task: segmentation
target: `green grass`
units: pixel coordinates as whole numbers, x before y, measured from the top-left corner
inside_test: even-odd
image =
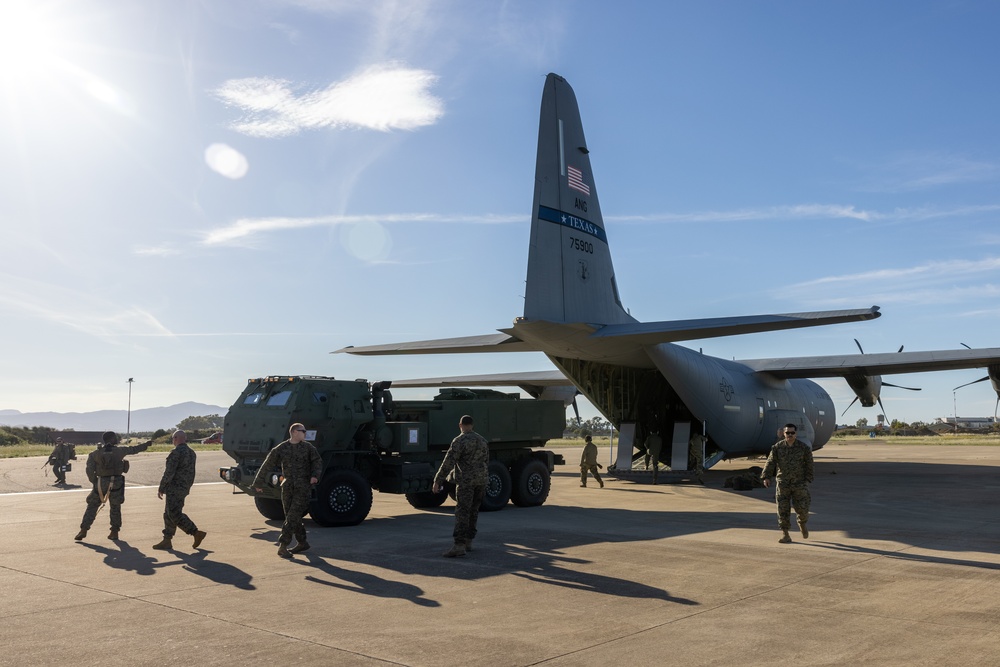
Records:
[[[48,456],[52,451],[54,445],[48,444],[29,443],[25,444],[9,445],[0,447],[0,458],[15,458],[41,456]],[[173,447],[168,435],[167,439],[157,440],[146,452],[169,452]],[[188,443],[194,451],[218,451],[222,448],[221,444],[210,444],[206,445],[199,442]],[[87,455],[94,450],[95,446],[81,446],[76,447],[77,461],[85,461]],[[145,440],[136,440],[123,443],[129,445],[138,444]]]

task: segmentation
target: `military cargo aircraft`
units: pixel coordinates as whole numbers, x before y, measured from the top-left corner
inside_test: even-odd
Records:
[[[681,341],[869,320],[881,316],[878,308],[651,322],[637,322],[622,305],[587,145],[574,91],[562,76],[547,75],[541,106],[524,312],[511,326],[487,335],[346,348],[336,351],[359,355],[383,355],[543,351],[559,371],[395,380],[392,387],[465,386],[517,386],[535,397],[560,398],[569,403],[578,391],[640,449],[646,434],[654,430],[677,450],[694,432],[707,435],[706,466],[721,459],[767,452],[782,424],[796,423],[800,438],[819,450],[835,430],[837,413],[829,393],[809,378],[844,377],[864,407],[880,403],[881,375],[986,367],[995,387],[1000,387],[1000,348],[738,360],[716,358],[677,344]]]

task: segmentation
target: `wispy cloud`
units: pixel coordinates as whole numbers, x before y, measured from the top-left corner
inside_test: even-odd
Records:
[[[329,128],[361,128],[385,132],[393,130],[411,130],[435,123],[444,113],[442,101],[428,91],[437,78],[432,72],[395,65],[377,65],[368,68],[358,74],[320,90],[309,90],[296,94],[296,86],[287,80],[264,77],[229,80],[213,92],[222,102],[245,111],[244,118],[229,125],[235,131],[252,136],[270,138],[293,135],[305,130]]]
[[[99,299],[81,291],[17,277],[7,274],[0,281],[0,310],[6,308],[52,324],[64,326],[109,342],[116,342],[121,336],[146,335],[173,336],[172,332],[147,311],[136,306],[124,307]]]
[[[1000,204],[959,207],[943,209],[931,207],[898,208],[887,211],[859,209],[853,205],[831,204],[801,204],[722,211],[705,211],[685,213],[661,213],[619,216],[606,216],[605,220],[619,222],[675,222],[679,223],[702,222],[780,221],[799,220],[829,220],[833,219],[856,220],[867,222],[910,222],[1000,212]]]
[[[865,191],[884,192],[901,192],[916,191],[966,183],[977,183],[1000,180],[1000,164],[942,152],[907,152],[883,164],[870,166],[865,169],[869,174],[869,181],[858,189]]]
[[[204,233],[201,243],[208,246],[245,245],[255,236],[265,233],[315,227],[332,227],[342,225],[370,223],[383,224],[415,223],[448,224],[464,223],[469,224],[504,224],[525,221],[525,215],[480,215],[468,216],[413,213],[409,214],[365,215],[338,215],[296,218],[290,217],[252,218],[239,219],[232,224]]]
[[[1000,296],[1000,257],[990,257],[977,260],[954,260],[926,263],[910,267],[888,268],[819,278],[789,285],[776,291],[775,295],[782,298],[807,300],[828,305],[840,305],[862,301],[877,304],[890,302],[931,304],[994,301]]]

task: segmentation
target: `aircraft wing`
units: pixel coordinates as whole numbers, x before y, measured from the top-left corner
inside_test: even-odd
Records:
[[[347,346],[332,353],[346,353],[367,356],[411,354],[437,354],[491,352],[524,352],[537,351],[539,349],[514,336],[503,333],[482,335],[366,346]]]
[[[844,377],[851,375],[887,375],[986,367],[1000,362],[1000,348],[967,349],[888,353],[739,360],[743,364],[759,372],[765,372],[780,378]]]
[[[521,372],[458,376],[401,380],[392,380],[392,388],[447,387],[470,387],[474,386],[483,387],[497,386],[520,387],[539,387],[572,386],[571,382],[558,370],[549,371]]]

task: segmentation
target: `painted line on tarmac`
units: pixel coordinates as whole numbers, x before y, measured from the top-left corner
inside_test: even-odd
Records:
[[[49,494],[60,494],[76,492],[90,492],[92,488],[86,487],[75,489],[57,489],[42,491],[30,491],[18,492],[0,493],[0,497],[9,496],[38,495]],[[158,489],[158,485],[141,485],[132,486],[126,485],[126,489],[145,489],[149,488]],[[192,484],[193,486],[216,485],[229,485],[229,482],[204,482]]]

